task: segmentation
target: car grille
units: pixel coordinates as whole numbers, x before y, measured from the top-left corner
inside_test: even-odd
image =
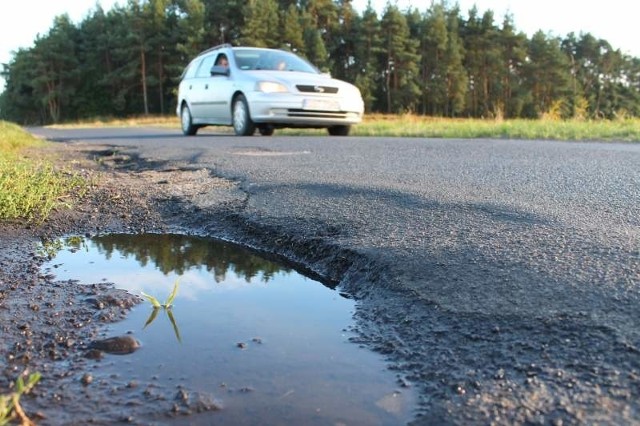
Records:
[[[301,92],[320,93],[333,94],[338,93],[338,88],[336,87],[325,86],[315,85],[296,85],[297,89]]]
[[[314,111],[299,109],[288,109],[288,116],[291,117],[317,118],[339,118],[344,119],[348,116],[346,112],[332,111],[312,110]]]

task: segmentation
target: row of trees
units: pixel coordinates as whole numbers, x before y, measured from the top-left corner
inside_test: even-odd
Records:
[[[539,31],[530,38],[516,29],[511,16],[498,25],[491,10],[481,14],[475,7],[463,15],[457,6],[451,7],[446,2],[434,3],[426,10],[411,9],[402,11],[389,2],[380,16],[370,5],[359,15],[348,0],[131,0],[106,12],[98,6],[77,26],[65,15],[56,17],[49,31],[36,39],[33,47],[16,52],[11,62],[2,66],[7,89],[0,96],[0,117],[17,122],[44,123],[92,117],[173,112],[175,92],[182,69],[197,53],[214,44],[225,43],[284,48],[295,51],[338,78],[355,83],[362,91],[367,111],[398,113],[405,112],[448,117],[475,117],[536,118],[546,114],[566,118],[613,118],[621,116],[640,116],[640,60],[615,50],[608,42],[588,34],[568,34],[564,39]]]

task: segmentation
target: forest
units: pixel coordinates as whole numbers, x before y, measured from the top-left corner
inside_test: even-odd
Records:
[[[222,43],[280,48],[294,51],[333,76],[356,84],[362,92],[367,112],[470,118],[509,118],[616,119],[640,116],[640,58],[629,56],[588,32],[557,37],[541,30],[529,37],[515,27],[513,15],[497,23],[492,11],[461,10],[445,1],[431,3],[423,9],[401,10],[390,2],[379,15],[370,5],[359,14],[348,0],[132,0],[105,11],[98,5],[76,24],[66,15],[57,16],[46,33],[38,36],[32,47],[18,50],[1,71],[7,85],[0,97],[0,118],[22,124],[47,124],[94,118],[173,114],[180,75],[189,61],[206,48]]]

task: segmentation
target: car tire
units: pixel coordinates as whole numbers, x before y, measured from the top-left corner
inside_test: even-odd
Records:
[[[350,126],[346,125],[334,125],[336,126],[331,126],[327,128],[329,135],[334,136],[348,136],[350,131]]]
[[[241,136],[250,136],[254,134],[256,127],[255,123],[251,119],[248,105],[245,97],[241,93],[233,100],[232,115],[233,126],[236,135]]]
[[[258,129],[261,135],[264,136],[272,136],[274,133],[274,127],[269,125],[262,125],[264,126],[259,126]]]
[[[197,133],[198,127],[194,125],[189,107],[185,103],[181,110],[181,125],[183,134],[188,136],[192,136]]]

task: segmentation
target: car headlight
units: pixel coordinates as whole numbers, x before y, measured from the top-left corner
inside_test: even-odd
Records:
[[[256,87],[254,88],[258,91],[265,93],[283,93],[289,91],[286,86],[280,83],[267,81],[256,82]]]
[[[361,98],[361,93],[359,89],[355,86],[351,85],[346,87],[344,93],[345,93],[347,97],[356,99]]]

